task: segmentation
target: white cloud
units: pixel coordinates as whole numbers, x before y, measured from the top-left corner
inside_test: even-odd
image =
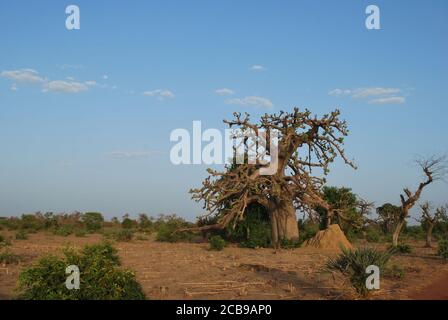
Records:
[[[391,97],[387,97],[374,99],[369,101],[368,103],[371,104],[383,104],[381,105],[388,104],[401,104],[405,103],[405,98],[400,96],[393,96]]]
[[[336,89],[329,91],[328,95],[339,97],[349,96],[356,99],[371,99],[367,102],[370,104],[401,104],[405,103],[405,97],[395,95],[402,92],[402,90],[398,88],[370,87],[367,88],[345,89]]]
[[[351,90],[347,89],[336,89],[329,91],[329,93],[328,94],[332,96],[344,96],[349,95],[353,92]]]
[[[40,77],[38,72],[32,69],[20,69],[22,70],[2,71],[0,75],[14,81],[28,83],[40,83],[44,82],[44,80],[41,76]]]
[[[157,90],[147,91],[143,92],[143,95],[151,97],[155,97],[159,100],[163,100],[167,98],[171,99],[175,97],[174,93],[172,91],[164,89],[155,89]]]
[[[229,95],[233,95],[235,92],[233,90],[226,88],[220,88],[222,89],[217,89],[216,88],[215,93],[222,96]]]
[[[377,87],[374,87],[370,88],[360,88],[355,90],[353,96],[355,98],[363,98],[388,95],[393,94],[395,94],[401,92],[401,90],[397,88],[387,88]]]
[[[14,82],[10,88],[11,91],[18,91],[18,88],[16,84]]]
[[[64,64],[59,67],[64,70],[69,69],[80,69],[84,67],[81,65],[74,65],[68,64]]]
[[[97,82],[92,80],[84,82],[85,84],[86,85],[90,87],[92,86],[96,86],[97,84]]]
[[[258,71],[265,71],[266,69],[264,66],[260,65],[253,65],[251,68],[251,70]]]
[[[86,84],[73,81],[69,81],[57,80],[55,81],[51,81],[45,84],[44,87],[43,92],[47,92],[49,91],[53,92],[72,93],[79,93],[88,90],[88,86]]]
[[[238,105],[245,106],[252,106],[265,108],[269,109],[273,107],[273,103],[268,99],[263,97],[255,96],[249,96],[242,98],[237,98],[229,99],[225,102],[228,104]]]
[[[158,152],[142,151],[115,151],[109,153],[108,156],[115,159],[138,159],[147,158],[152,155],[156,154]]]

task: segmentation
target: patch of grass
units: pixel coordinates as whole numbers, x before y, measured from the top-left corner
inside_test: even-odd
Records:
[[[301,243],[300,240],[294,240],[282,239],[280,242],[280,247],[284,249],[292,249],[300,247]]]
[[[63,257],[59,257],[52,255],[45,256],[32,266],[23,270],[19,277],[18,298],[29,300],[139,300],[146,299],[141,287],[136,280],[134,275],[131,271],[121,269],[117,250],[108,243],[103,243],[84,247],[81,251],[76,251],[72,248],[65,248],[63,251]],[[67,278],[66,271],[67,266],[76,265],[80,271],[80,290],[70,290],[66,288],[65,283]]]
[[[402,243],[395,246],[390,246],[389,248],[389,252],[390,250],[392,254],[400,253],[401,254],[407,254],[412,253],[412,247],[408,244]]]
[[[403,279],[406,273],[404,269],[400,266],[395,264],[385,269],[383,276],[387,278],[396,279]]]
[[[0,263],[3,264],[16,264],[20,262],[21,261],[21,257],[8,251],[3,251],[5,252],[0,252]]]
[[[212,236],[209,241],[210,248],[208,249],[218,251],[222,251],[226,245],[226,242],[221,236],[217,235],[216,236]]]
[[[438,255],[445,259],[448,259],[448,240],[440,240],[438,243]]]
[[[11,241],[3,236],[1,234],[0,237],[0,248],[7,247],[5,246],[9,246],[11,245]]]
[[[70,225],[63,225],[58,227],[52,230],[54,231],[52,232],[54,235],[66,237],[74,233],[74,227]]]
[[[377,243],[381,241],[381,235],[379,231],[377,230],[368,230],[366,234],[366,240],[371,243]]]
[[[133,238],[133,231],[129,229],[123,229],[114,233],[112,237],[115,240],[119,242],[128,242],[132,240]]]
[[[138,235],[137,237],[136,235],[136,240],[141,241],[145,241],[149,240],[149,238],[143,235]]]
[[[366,273],[367,266],[374,265],[379,268],[382,274],[392,254],[389,251],[383,252],[370,248],[360,248],[353,251],[342,248],[342,252],[338,257],[331,259],[327,262],[327,268],[330,270],[335,270],[340,272],[344,275],[348,277],[352,285],[361,296],[366,296],[370,293],[366,286],[366,281],[369,274]]]
[[[28,236],[26,232],[22,230],[21,230],[16,233],[15,238],[17,240],[24,240],[28,239]]]
[[[76,237],[85,237],[86,235],[86,231],[85,231],[81,229],[77,230],[76,230],[74,234],[75,234]]]

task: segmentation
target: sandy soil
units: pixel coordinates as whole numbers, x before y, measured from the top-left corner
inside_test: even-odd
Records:
[[[287,250],[259,249],[247,249],[230,246],[219,252],[208,251],[208,244],[176,243],[159,243],[152,240],[142,241],[134,241],[127,243],[115,243],[124,267],[134,271],[148,298],[153,299],[357,299],[356,295],[341,275],[327,273],[322,270],[328,258],[337,254],[336,252],[310,248],[302,248]],[[413,254],[394,256],[390,263],[402,266],[406,276],[402,279],[382,278],[381,289],[371,295],[371,299],[447,299],[444,288],[448,288],[448,264],[435,256],[435,249],[424,248],[424,243],[413,243]],[[44,253],[56,252],[64,245],[69,244],[79,247],[88,243],[94,243],[102,240],[101,235],[89,235],[83,239],[72,236],[62,237],[41,233],[29,235],[28,240],[14,240],[8,250],[21,256],[25,260],[18,265],[0,265],[0,299],[13,299],[20,269],[29,265]],[[355,244],[361,246],[366,244]]]

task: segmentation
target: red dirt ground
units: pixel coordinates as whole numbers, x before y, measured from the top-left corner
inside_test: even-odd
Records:
[[[115,243],[124,267],[133,270],[147,297],[151,299],[359,299],[344,278],[337,274],[322,272],[329,257],[336,256],[334,251],[311,248],[302,248],[287,250],[259,249],[248,249],[230,246],[219,252],[208,251],[208,244],[178,243],[160,243],[152,240],[140,241],[135,240],[127,243]],[[389,264],[400,266],[405,272],[404,279],[382,278],[380,290],[373,293],[369,299],[448,299],[445,290],[448,286],[448,264],[436,257],[434,249],[424,247],[424,243],[412,243],[413,254],[394,256]],[[78,248],[85,244],[102,241],[102,235],[89,235],[80,239],[74,236],[62,237],[40,233],[29,235],[29,240],[13,240],[8,250],[23,257],[23,261],[18,265],[0,265],[0,299],[14,299],[19,273],[24,266],[28,266],[39,257],[44,254],[57,251],[67,243]],[[355,246],[369,245],[361,243]]]

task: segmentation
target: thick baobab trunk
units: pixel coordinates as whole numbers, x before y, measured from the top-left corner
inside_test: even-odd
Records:
[[[427,247],[431,247],[432,245],[432,231],[433,233],[434,225],[432,224],[431,223],[428,227],[428,228],[426,236],[426,245]]]
[[[272,206],[269,213],[271,222],[271,238],[272,244],[274,248],[278,248],[281,240],[289,240],[293,241],[299,239],[299,233],[298,226],[295,209],[292,202],[282,201]]]
[[[398,239],[401,231],[404,225],[405,221],[403,220],[398,222],[393,233],[392,242],[393,242],[393,246],[396,247],[398,244]]]

